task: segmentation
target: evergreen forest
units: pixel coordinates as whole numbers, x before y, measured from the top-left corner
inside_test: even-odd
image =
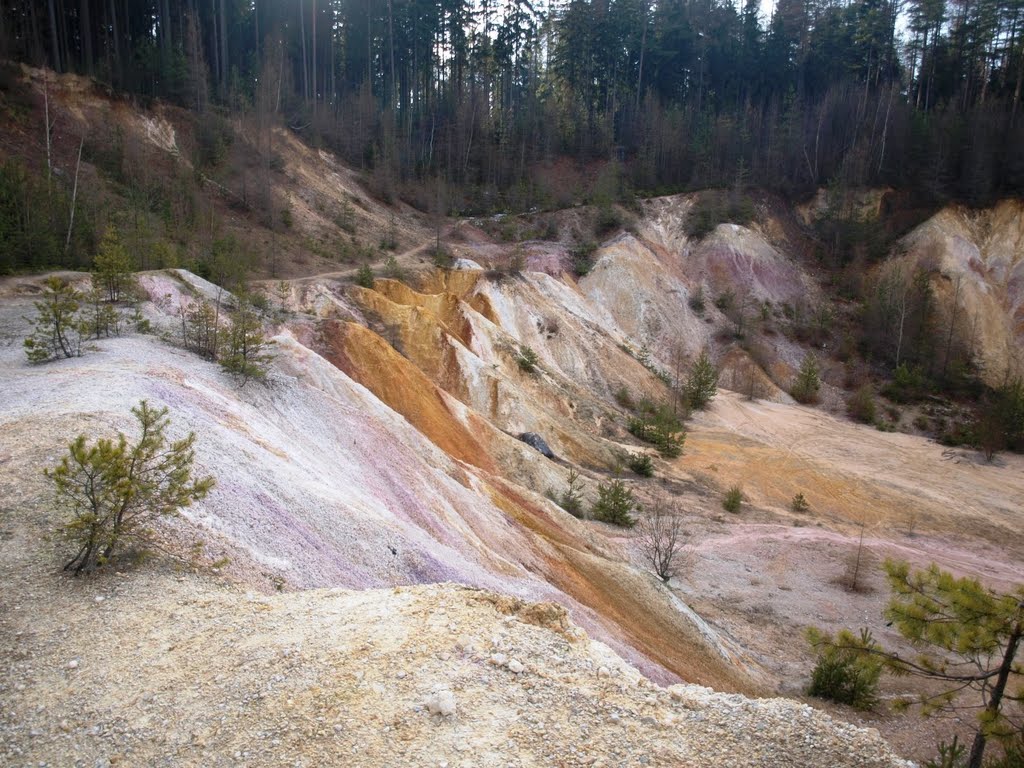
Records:
[[[535,172],[558,163],[615,165],[611,196],[627,190],[647,194],[747,184],[797,199],[829,184],[847,187],[884,185],[907,191],[924,206],[955,200],[978,206],[1024,190],[1024,121],[1020,104],[1024,65],[1024,1],[1013,0],[778,0],[769,10],[752,0],[420,0],[6,0],[0,7],[0,57],[85,75],[147,103],[155,98],[202,113],[247,113],[281,121],[305,139],[336,152],[368,176],[384,199],[411,181],[441,179],[452,192],[451,213],[565,205],[573,195]]]

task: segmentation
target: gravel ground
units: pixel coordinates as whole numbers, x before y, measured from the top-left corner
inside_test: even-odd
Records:
[[[569,623],[560,606],[529,603],[451,584],[366,591],[316,590],[267,596],[244,592],[203,575],[177,574],[159,564],[147,570],[86,580],[61,579],[16,555],[5,552],[3,574],[7,588],[0,599],[0,763],[12,766],[407,766],[634,766],[638,765],[863,768],[902,766],[875,731],[856,729],[797,702],[777,699],[754,700],[691,686],[657,687]]]

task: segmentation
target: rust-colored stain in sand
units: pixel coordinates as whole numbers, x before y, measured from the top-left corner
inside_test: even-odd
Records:
[[[366,311],[380,319],[381,323],[395,334],[398,348],[435,383],[464,402],[468,399],[465,379],[460,369],[456,352],[456,345],[468,345],[472,333],[470,324],[457,300],[450,296],[428,296],[417,294],[400,283],[392,281],[378,281],[378,286],[404,301],[398,302],[378,290],[357,289],[352,295]]]
[[[416,292],[401,282],[383,279],[376,281],[374,291],[387,299],[394,304],[424,309],[443,326],[444,330],[457,338],[464,346],[469,346],[471,339],[471,326],[464,313],[463,307],[458,297],[451,293],[425,294]],[[372,292],[363,290],[356,298],[366,300]]]
[[[449,270],[435,269],[425,276],[421,287],[423,293],[447,293],[463,299],[474,290],[480,281],[482,272],[478,270]]]
[[[621,564],[603,557],[559,524],[557,520],[506,484],[502,483],[491,491],[492,502],[518,523],[529,529],[552,546],[537,551],[546,563],[545,579],[580,603],[595,611],[615,633],[624,633],[627,642],[657,664],[688,682],[714,687],[721,691],[739,692],[753,695],[759,693],[740,665],[731,663],[708,646],[691,625],[648,580]]]
[[[391,408],[401,414],[430,440],[452,457],[490,472],[495,472],[496,468],[487,450],[450,409],[442,392],[412,363],[397,352],[378,335],[358,324],[329,321],[323,325],[322,334],[326,357],[335,365],[370,390]]]

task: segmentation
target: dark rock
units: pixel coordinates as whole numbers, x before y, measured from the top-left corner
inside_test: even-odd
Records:
[[[544,439],[538,434],[531,432],[519,434],[518,439],[532,447],[546,457],[552,459],[556,457]]]

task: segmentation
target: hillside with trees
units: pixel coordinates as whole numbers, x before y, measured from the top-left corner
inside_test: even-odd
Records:
[[[143,101],[159,99],[205,114],[251,112],[262,120],[279,119],[309,142],[329,147],[369,175],[382,195],[405,195],[428,208],[432,180],[444,179],[444,208],[466,213],[567,204],[580,194],[536,170],[566,158],[576,163],[620,161],[618,190],[665,191],[747,184],[803,196],[826,184],[903,188],[927,205],[956,198],[978,206],[1024,190],[1024,131],[1020,106],[1024,64],[1024,10],[1016,0],[852,0],[781,0],[766,17],[758,3],[667,0],[560,0],[551,2],[444,0],[298,0],[294,2],[151,0],[122,4],[87,0],[10,0],[0,13],[0,56],[64,72],[80,72]]]

